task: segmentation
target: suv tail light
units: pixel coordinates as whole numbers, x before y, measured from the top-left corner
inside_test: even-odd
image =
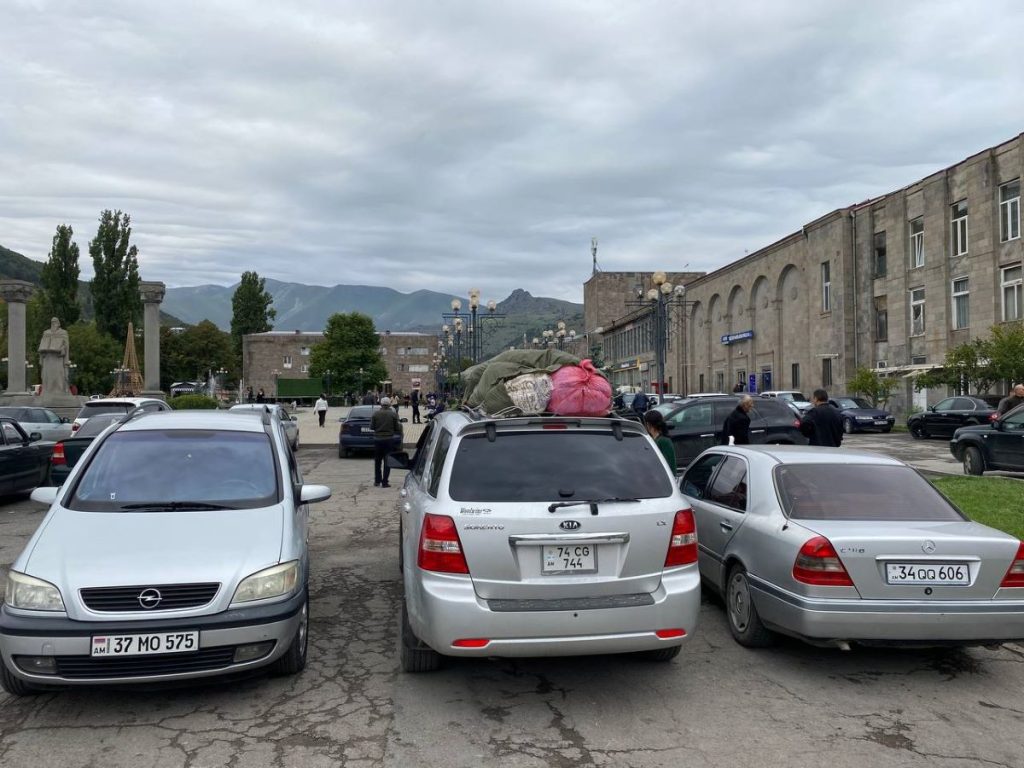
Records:
[[[999,415],[998,411],[993,411],[993,412],[989,414],[988,419],[990,422],[994,422],[998,420],[999,416]]]
[[[804,543],[799,552],[794,564],[792,573],[795,580],[805,584],[823,586],[853,586],[853,582],[830,541],[822,536],[817,536]]]
[[[1001,583],[1000,587],[1024,587],[1024,542],[1020,542],[1014,560]]]
[[[64,446],[63,442],[57,442],[54,447],[51,458],[51,465],[66,465],[66,459],[64,451]]]
[[[795,418],[797,419],[794,419],[793,425],[795,428],[800,429],[801,425],[801,421],[799,418]]]
[[[469,574],[469,569],[461,548],[461,544],[454,521],[451,517],[427,513],[425,517],[421,533],[418,560],[419,567],[424,570],[444,573]]]
[[[687,508],[676,512],[665,562],[664,567],[673,567],[691,564],[697,562],[697,537],[694,517],[691,509]]]

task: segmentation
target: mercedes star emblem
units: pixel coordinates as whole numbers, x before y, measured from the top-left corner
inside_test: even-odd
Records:
[[[936,550],[936,546],[934,542],[930,540],[926,540],[922,545],[922,549],[924,553],[929,554],[933,554]]]

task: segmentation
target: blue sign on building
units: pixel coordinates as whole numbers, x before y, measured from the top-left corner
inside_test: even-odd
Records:
[[[734,333],[721,336],[721,343],[724,345],[728,345],[735,342],[754,338],[754,333],[752,329],[740,332]]]

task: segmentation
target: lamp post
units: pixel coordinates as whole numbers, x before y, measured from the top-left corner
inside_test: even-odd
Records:
[[[471,318],[468,330],[469,336],[470,357],[475,365],[478,361],[478,352],[477,348],[478,336],[476,332],[477,326],[477,311],[479,306],[480,292],[478,288],[470,288],[469,293],[470,310]]]
[[[690,302],[685,301],[685,286],[673,286],[668,280],[665,272],[657,271],[652,274],[653,287],[644,293],[640,286],[637,290],[637,300],[627,301],[627,305],[647,308],[652,312],[653,326],[653,336],[657,382],[657,391],[659,403],[664,403],[665,377],[665,362],[669,330],[670,311],[672,307],[680,307],[685,316],[686,307]],[[681,332],[682,338],[682,351],[684,359],[683,390],[688,391],[685,370],[685,332]]]
[[[361,367],[358,368],[359,394],[360,401],[364,393],[363,383],[364,371],[365,370]]]

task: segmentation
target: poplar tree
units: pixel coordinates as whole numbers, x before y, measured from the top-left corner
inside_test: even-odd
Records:
[[[42,268],[41,279],[46,311],[50,317],[56,316],[65,328],[77,322],[81,314],[81,309],[78,303],[79,255],[79,246],[72,240],[73,228],[67,225],[58,225],[48,257]]]
[[[272,330],[272,322],[276,316],[276,310],[272,309],[273,297],[265,288],[265,278],[261,278],[255,271],[246,271],[241,276],[241,280],[232,297],[231,337],[236,357],[240,360],[242,349],[242,337],[247,334],[266,332]]]
[[[122,342],[126,338],[128,322],[139,325],[142,307],[139,291],[138,252],[136,246],[130,244],[130,216],[119,211],[104,210],[100,216],[100,222],[96,236],[90,243],[89,252],[92,259],[95,275],[90,284],[97,328],[101,333],[105,333]]]

